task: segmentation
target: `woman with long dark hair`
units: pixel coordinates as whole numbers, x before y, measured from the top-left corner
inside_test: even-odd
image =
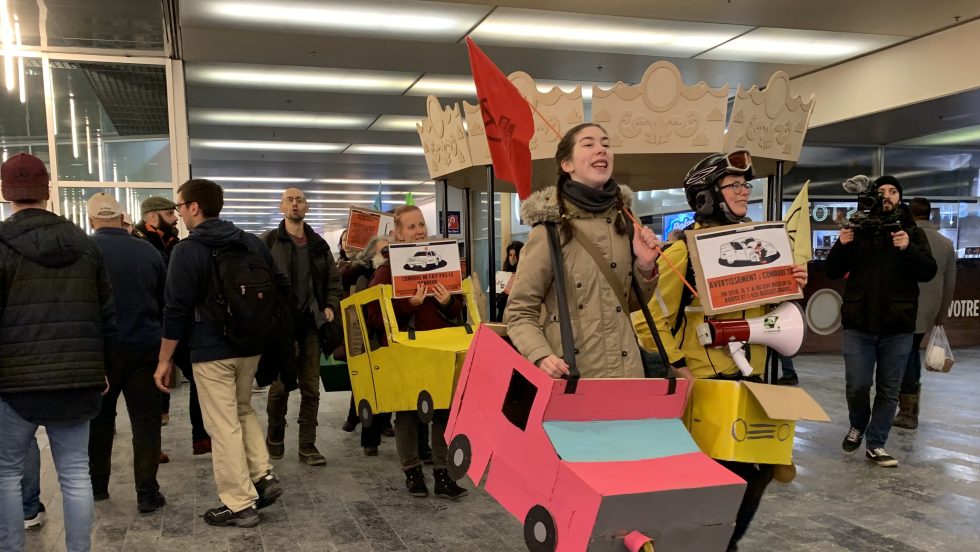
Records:
[[[506,255],[503,261],[502,268],[502,272],[514,273],[516,272],[520,257],[520,253],[524,245],[522,241],[513,241],[506,247]],[[506,290],[497,294],[496,299],[497,315],[496,320],[502,320],[505,308],[509,298],[509,294]]]
[[[613,155],[606,132],[598,124],[584,123],[568,131],[557,146],[556,159],[560,168],[557,185],[534,193],[521,204],[521,217],[524,223],[533,226],[523,250],[504,318],[508,325],[508,334],[518,351],[552,377],[558,378],[569,373],[566,361],[573,353],[582,378],[643,377],[642,361],[628,311],[651,295],[656,284],[659,240],[651,230],[631,223],[625,211],[631,205],[631,190],[613,181]],[[555,274],[546,224],[555,224],[559,233],[574,341],[574,351],[563,351],[556,289],[553,285]],[[644,297],[635,297],[631,285],[635,277]],[[607,279],[599,263],[604,263],[616,279]]]

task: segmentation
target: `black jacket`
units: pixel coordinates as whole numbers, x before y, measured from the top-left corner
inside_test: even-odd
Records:
[[[189,339],[191,362],[205,362],[236,357],[223,336],[223,329],[196,316],[197,309],[203,305],[207,295],[212,267],[211,250],[239,241],[244,241],[249,249],[263,256],[272,267],[276,266],[267,248],[256,236],[243,231],[230,222],[214,218],[204,221],[193,230],[190,237],[179,242],[173,250],[167,274],[163,328],[163,338],[175,340]],[[277,271],[277,275],[281,292],[288,296],[288,279]]]
[[[64,218],[42,209],[28,209],[16,213],[0,226],[0,394],[93,389],[104,389],[105,366],[104,362],[105,342],[114,335],[114,306],[111,285],[99,247],[76,226]]]
[[[134,227],[132,235],[145,241],[152,245],[159,251],[163,258],[165,264],[169,264],[170,257],[173,249],[180,240],[173,228],[170,232],[164,233],[152,227],[148,227],[146,223],[142,221]]]
[[[314,314],[318,328],[326,322],[323,310],[328,307],[332,309],[336,319],[340,319],[340,302],[342,295],[341,278],[328,243],[308,225],[304,223],[304,230],[308,245],[315,303]],[[269,248],[279,269],[288,275],[293,291],[303,284],[296,281],[297,270],[296,247],[285,228],[285,221],[282,220],[278,229],[272,230],[263,235],[263,239]]]
[[[916,227],[912,221],[903,225],[911,241],[904,251],[893,246],[891,234],[886,230],[855,230],[855,240],[846,245],[836,242],[827,257],[826,276],[834,280],[848,274],[841,310],[843,328],[879,334],[914,333],[919,289],[918,283],[930,280],[936,274],[937,266],[931,254],[927,238],[922,230]]]

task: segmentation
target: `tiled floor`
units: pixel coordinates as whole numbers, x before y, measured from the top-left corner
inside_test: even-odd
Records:
[[[379,457],[363,457],[356,434],[340,432],[350,396],[344,393],[325,394],[321,401],[319,447],[330,463],[321,469],[302,466],[296,459],[295,426],[289,428],[286,457],[275,464],[286,492],[278,503],[262,512],[262,524],[256,529],[209,528],[200,517],[204,510],[217,505],[209,456],[191,456],[186,385],[174,393],[171,424],[164,428],[164,446],[173,461],[160,469],[160,483],[169,503],[164,510],[145,517],[136,513],[131,466],[130,429],[125,413],[119,415],[110,501],[97,503],[93,549],[173,552],[328,551],[364,552],[425,551],[524,551],[521,526],[480,490],[456,504],[432,498],[418,499],[406,495],[391,439],[385,439]],[[832,416],[832,423],[800,423],[797,428],[795,457],[800,475],[791,485],[772,483],[740,551],[815,551],[896,552],[980,550],[980,350],[960,350],[954,370],[948,374],[924,373],[921,423],[917,432],[894,428],[887,449],[902,462],[898,469],[883,469],[868,464],[860,452],[851,458],[842,454],[839,447],[847,426],[843,394],[843,367],[839,355],[799,356],[796,365],[804,386]],[[28,536],[28,551],[63,550],[61,501],[47,448],[42,452],[43,474],[42,498],[49,511],[48,524]],[[264,396],[256,394],[254,400],[264,425]],[[299,396],[293,393],[290,413],[296,413]]]

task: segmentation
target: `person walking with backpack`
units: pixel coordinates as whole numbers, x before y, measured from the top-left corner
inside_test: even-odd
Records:
[[[303,191],[291,187],[282,194],[280,210],[285,216],[277,229],[268,232],[262,237],[270,250],[279,270],[289,275],[294,309],[294,328],[299,352],[296,364],[301,399],[298,420],[298,452],[300,460],[310,466],[322,466],[327,462],[315,445],[320,393],[320,367],[321,345],[318,333],[325,325],[339,323],[341,279],[329,246],[304,220],[309,207]],[[267,448],[272,459],[283,458],[287,407],[289,393],[280,379],[276,379],[270,386],[267,405],[268,423]],[[329,344],[328,353],[337,345]]]
[[[278,327],[283,324],[281,298],[288,295],[288,278],[275,270],[275,263],[268,249],[260,239],[219,218],[223,203],[223,189],[215,183],[204,179],[191,179],[178,188],[176,209],[192,235],[174,248],[169,266],[165,295],[163,337],[154,378],[159,389],[166,392],[174,351],[180,341],[189,340],[191,360],[206,429],[211,436],[213,473],[221,505],[204,513],[205,523],[218,526],[253,527],[259,523],[258,510],[273,503],[283,492],[274,473],[262,432],[251,403],[252,387],[261,353]]]
[[[111,285],[100,248],[73,223],[45,209],[49,196],[49,176],[42,160],[23,152],[6,160],[0,169],[3,198],[12,203],[14,214],[0,224],[0,550],[25,550],[22,481],[31,443],[39,426],[46,428],[62,494],[65,548],[70,552],[89,552],[94,509],[88,457],[89,421],[98,414],[106,386],[105,345],[113,337],[115,313]],[[34,487],[38,456],[31,452],[31,473],[27,475],[28,486]]]

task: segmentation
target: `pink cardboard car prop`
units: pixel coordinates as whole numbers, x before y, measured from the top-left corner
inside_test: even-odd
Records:
[[[458,480],[467,474],[478,486],[486,473],[485,490],[524,525],[524,538],[532,552],[665,551],[724,551],[732,533],[735,517],[746,483],[700,451],[681,421],[688,384],[683,380],[647,379],[581,379],[574,393],[566,392],[569,381],[552,379],[520,355],[488,326],[482,325],[469,349],[455,393],[446,437],[449,444],[449,473]]]

